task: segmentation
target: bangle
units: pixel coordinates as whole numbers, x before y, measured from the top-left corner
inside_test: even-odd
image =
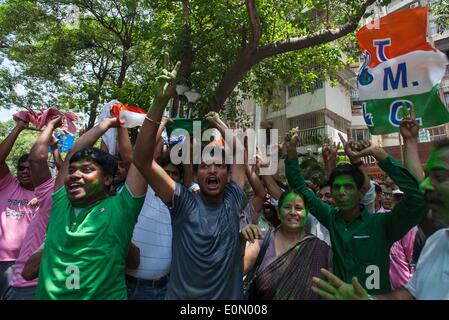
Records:
[[[150,118],[149,118],[146,114],[145,119],[158,125],[162,124],[161,123],[154,120]]]

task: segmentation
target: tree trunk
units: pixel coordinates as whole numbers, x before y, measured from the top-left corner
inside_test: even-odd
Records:
[[[128,58],[127,51],[130,49],[124,46],[123,51],[121,62],[120,73],[119,77],[117,80],[117,84],[116,82],[117,87],[121,88],[126,77],[127,70],[129,66],[128,63]]]
[[[246,55],[238,59],[236,63],[229,69],[225,73],[216,90],[214,104],[211,111],[219,112],[229,96],[244,76],[258,61],[254,56],[250,54],[246,54]]]

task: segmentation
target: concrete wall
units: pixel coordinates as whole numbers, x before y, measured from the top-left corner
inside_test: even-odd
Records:
[[[326,82],[324,86],[325,92],[326,103],[327,109],[348,120],[351,121],[352,116],[351,105],[351,101],[350,92],[340,85],[335,85],[337,86],[332,87],[329,82]]]
[[[286,113],[287,118],[291,118],[297,116],[324,109],[326,106],[325,88],[316,90],[314,93],[308,93],[297,96],[287,100],[287,104]]]

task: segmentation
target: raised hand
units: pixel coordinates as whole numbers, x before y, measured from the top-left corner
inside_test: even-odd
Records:
[[[176,80],[175,82],[176,77],[182,63],[178,61],[172,71],[170,72],[167,70],[168,66],[168,54],[164,54],[164,68],[161,73],[163,73],[155,79],[158,81],[158,87],[156,96],[158,100],[169,100],[175,94],[176,90]]]
[[[346,140],[342,135],[340,132],[339,135],[338,133],[341,142],[344,148],[344,150],[347,156],[350,158],[351,162],[354,162],[358,160],[359,157],[360,159],[360,155],[358,155],[357,144],[356,142],[355,142],[351,139]]]
[[[240,235],[240,239],[243,240],[248,241],[252,243],[257,239],[261,239],[262,237],[262,232],[260,228],[256,225],[252,224],[248,224],[250,225],[247,225],[241,230]]]
[[[24,130],[28,128],[29,127],[29,123],[17,118],[14,118],[14,119],[16,123],[16,127],[21,130]]]
[[[63,124],[63,120],[62,116],[56,116],[56,117],[50,120],[47,124],[47,126],[52,127],[50,128],[54,129],[61,126]]]
[[[213,124],[216,124],[220,122],[221,120],[219,114],[217,112],[211,111],[205,115],[205,119],[209,122]]]
[[[322,146],[322,156],[324,161],[327,162],[331,162],[336,161],[337,154],[340,147],[340,141],[337,145],[337,146],[326,143],[325,142]]]
[[[328,300],[369,300],[370,297],[360,284],[357,278],[355,277],[352,278],[352,284],[345,283],[339,278],[335,275],[327,270],[322,268],[321,273],[327,277],[327,281],[313,276],[313,281],[316,286],[312,286],[312,291],[318,294],[324,298]]]
[[[353,164],[358,161],[362,161],[359,158],[370,155],[375,157],[378,161],[382,160],[389,155],[380,147],[372,145],[369,140],[354,141],[350,140],[346,141],[339,132],[340,141],[341,140],[345,149],[345,153],[347,154]]]
[[[267,158],[261,155],[257,149],[257,154],[255,155],[256,159],[256,166],[258,169],[262,168],[267,167],[269,166],[269,162]]]
[[[414,117],[408,116],[409,117],[404,117],[400,123],[400,133],[404,140],[418,140],[419,134],[419,125]]]

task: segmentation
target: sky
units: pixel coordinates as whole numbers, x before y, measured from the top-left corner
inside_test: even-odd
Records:
[[[3,122],[7,121],[12,119],[12,115],[18,111],[12,109],[10,110],[4,109],[0,107],[0,121]]]

